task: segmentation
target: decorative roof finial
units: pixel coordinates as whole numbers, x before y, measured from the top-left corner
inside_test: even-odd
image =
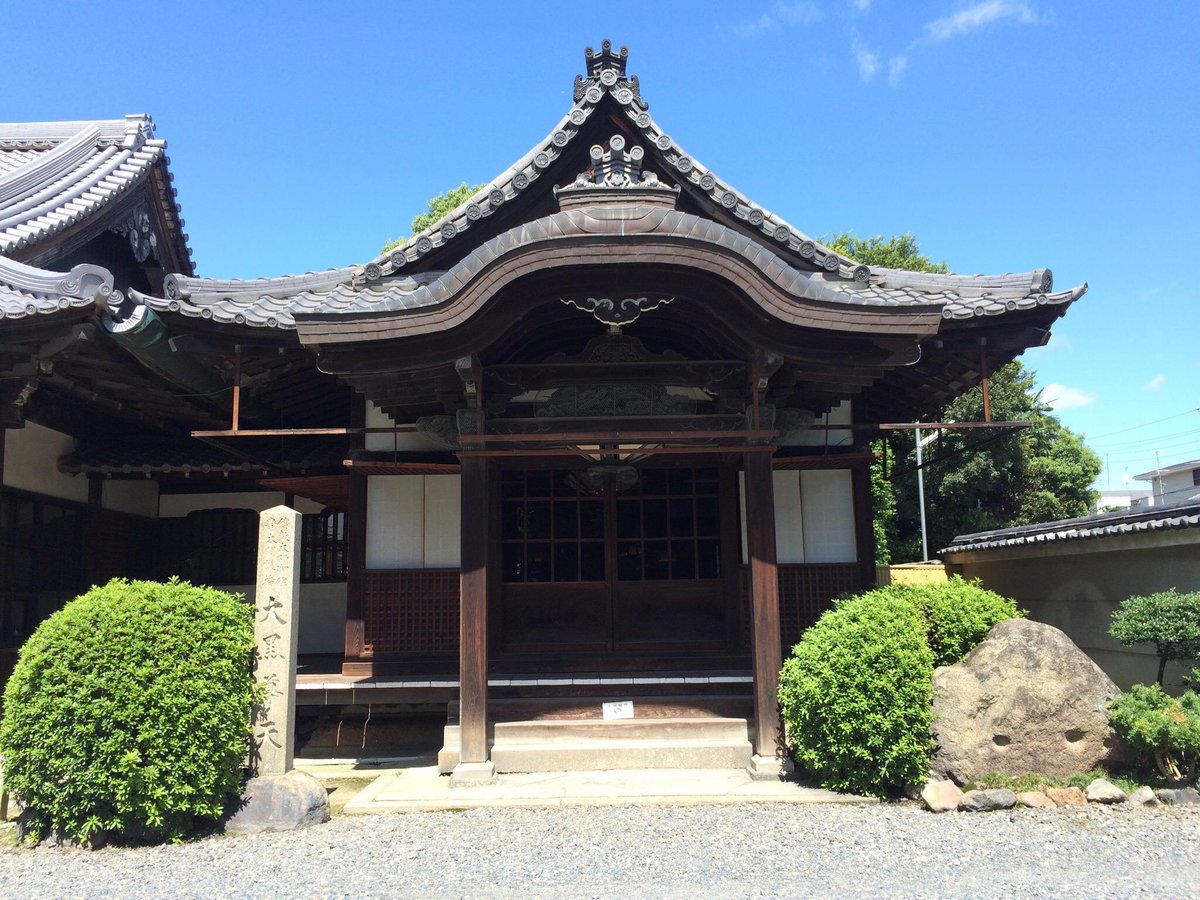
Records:
[[[596,53],[591,46],[585,48],[585,67],[590,77],[598,77],[604,69],[615,69],[619,77],[625,76],[628,48],[623,45],[617,53],[612,50],[612,42],[606,39],[602,43],[600,52]]]
[[[642,110],[648,109],[648,104],[641,98],[638,76],[626,76],[628,49],[624,46],[614,52],[611,40],[604,40],[598,53],[590,46],[585,48],[585,75],[575,76],[574,97],[576,104],[586,97],[590,103],[598,103],[606,91],[611,94],[623,105],[634,103]]]

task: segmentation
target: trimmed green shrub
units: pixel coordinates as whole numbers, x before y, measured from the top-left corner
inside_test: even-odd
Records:
[[[1115,730],[1136,752],[1152,757],[1160,772],[1168,778],[1194,780],[1200,764],[1200,695],[1190,689],[1177,698],[1165,694],[1160,686],[1135,684],[1129,691],[1112,699],[1109,704],[1110,718]]]
[[[1132,596],[1123,601],[1112,617],[1109,634],[1123,644],[1153,643],[1159,656],[1157,683],[1162,686],[1167,662],[1172,659],[1180,660],[1193,659],[1200,656],[1200,592],[1179,593],[1172,589],[1143,596]]]
[[[841,601],[806,632],[781,671],[779,698],[796,761],[813,772],[827,789],[881,796],[897,785],[925,781],[933,742],[930,735],[933,657],[925,637],[925,621],[913,603],[897,601],[878,591]]]
[[[239,794],[244,783],[243,760],[248,748],[252,696],[253,608],[234,595],[173,580],[164,584],[116,579],[77,598],[42,623],[22,649],[5,694],[5,718],[0,724],[0,754],[4,754],[6,785],[26,806],[26,822],[34,838],[56,830],[88,842],[112,835],[128,840],[179,840],[199,825],[220,818],[229,800]]]
[[[934,656],[934,667],[951,665],[959,661],[980,642],[990,629],[1000,621],[1025,615],[1016,606],[1014,601],[982,587],[978,579],[969,582],[956,575],[945,582],[889,585],[870,592],[886,599],[909,602],[920,609],[926,621],[927,637]]]

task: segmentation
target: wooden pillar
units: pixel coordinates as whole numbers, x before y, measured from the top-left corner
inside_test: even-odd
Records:
[[[489,755],[487,728],[488,623],[487,618],[488,559],[489,541],[488,528],[489,464],[486,458],[466,456],[461,459],[461,550],[460,573],[460,761],[452,774],[451,787],[493,782],[495,774]]]
[[[855,464],[851,470],[854,520],[856,532],[856,551],[859,574],[859,590],[865,590],[874,586],[876,579],[875,559],[877,551],[875,544],[873,521],[873,501],[871,487],[871,468],[872,462]]]
[[[772,770],[771,761],[776,759],[781,730],[777,693],[779,672],[782,665],[772,466],[770,452],[751,452],[744,455],[747,527],[755,713],[754,748],[757,770],[768,776],[778,774],[778,764]]]
[[[349,492],[346,534],[347,600],[345,632],[345,656],[342,671],[347,674],[361,674],[361,670],[356,664],[361,662],[365,646],[364,623],[365,615],[364,592],[367,515],[367,477],[359,472],[351,471],[349,475]]]

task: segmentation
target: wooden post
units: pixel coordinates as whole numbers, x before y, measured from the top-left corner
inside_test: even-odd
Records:
[[[856,549],[859,573],[859,589],[864,590],[874,586],[876,578],[875,560],[878,551],[875,545],[873,522],[873,501],[871,487],[871,461],[854,464],[851,470],[854,520],[856,533]]]
[[[747,539],[750,573],[750,600],[755,712],[754,747],[755,759],[750,771],[755,777],[774,778],[780,774],[780,766],[777,759],[781,730],[777,693],[779,672],[782,665],[773,488],[772,455],[766,452],[752,452],[743,454],[746,498]]]
[[[348,675],[352,666],[361,661],[365,645],[364,630],[364,590],[367,514],[367,477],[360,472],[350,470],[349,475],[349,497],[346,534],[347,600],[345,631],[345,657],[342,671]]]
[[[495,779],[494,765],[490,762],[487,731],[487,694],[488,642],[487,601],[489,540],[488,535],[488,459],[479,457],[463,457],[461,461],[461,551],[460,574],[460,759],[451,776],[451,787],[492,783]]]

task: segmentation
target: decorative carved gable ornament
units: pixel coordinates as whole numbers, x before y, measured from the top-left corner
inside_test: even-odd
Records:
[[[590,313],[598,321],[613,328],[618,328],[635,322],[643,313],[651,311],[672,302],[675,297],[657,296],[646,296],[616,300],[605,298],[561,298],[562,303]]]

